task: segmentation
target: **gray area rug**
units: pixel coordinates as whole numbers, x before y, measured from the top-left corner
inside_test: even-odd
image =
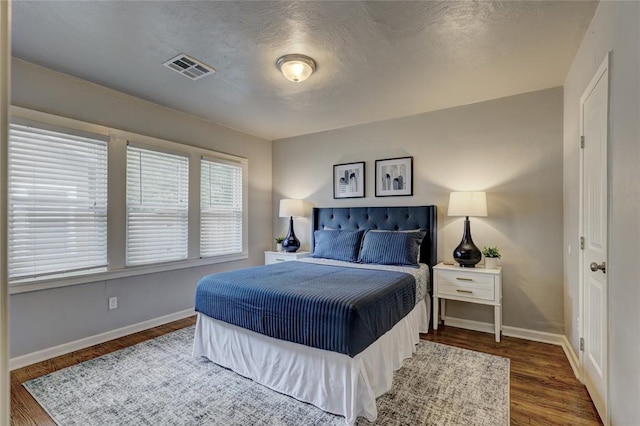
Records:
[[[344,425],[344,418],[326,413],[315,407],[273,391],[204,359],[191,357],[194,328],[189,327],[24,383],[25,387],[59,425],[80,425],[87,426],[120,425]],[[424,341],[420,341],[415,356],[405,361],[402,368],[395,373],[392,390],[377,400],[379,415],[375,425],[509,425],[509,359]],[[372,424],[360,416],[358,425]]]

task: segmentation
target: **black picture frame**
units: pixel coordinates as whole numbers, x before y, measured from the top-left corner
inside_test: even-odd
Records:
[[[366,186],[365,161],[359,162],[337,164],[333,166],[333,199],[352,198],[364,198],[366,195]]]
[[[375,197],[401,196],[413,196],[413,156],[403,157],[375,160]]]

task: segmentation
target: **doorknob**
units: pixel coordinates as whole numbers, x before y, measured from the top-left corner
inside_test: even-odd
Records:
[[[595,272],[599,270],[600,270],[604,273],[606,273],[606,262],[603,261],[601,264],[597,264],[596,262],[592,262],[590,265],[590,267],[591,271]]]

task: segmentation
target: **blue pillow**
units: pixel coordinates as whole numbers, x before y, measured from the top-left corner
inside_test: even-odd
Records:
[[[364,231],[350,231],[328,230],[316,230],[314,233],[314,250],[311,257],[318,258],[324,258],[352,262],[356,262],[358,258],[358,254],[362,238]]]
[[[358,260],[358,262],[376,264],[410,266],[419,267],[419,247],[427,232],[415,231],[410,232],[384,231],[370,231],[365,234]]]

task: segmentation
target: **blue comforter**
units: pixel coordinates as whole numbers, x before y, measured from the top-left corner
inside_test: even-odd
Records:
[[[281,263],[210,275],[201,278],[196,291],[195,310],[213,318],[279,339],[354,356],[362,351],[391,328],[415,307],[415,278],[407,273],[312,264],[301,262],[283,262]]]

